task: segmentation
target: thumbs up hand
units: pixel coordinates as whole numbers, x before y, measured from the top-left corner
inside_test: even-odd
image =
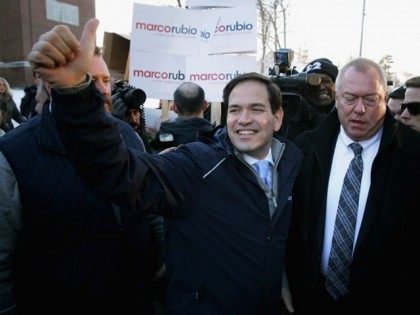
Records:
[[[63,25],[56,26],[48,32],[40,36],[39,40],[33,47],[28,56],[28,60],[31,64],[33,70],[37,72],[42,79],[50,83],[53,87],[62,88],[74,86],[84,81],[94,55],[96,30],[99,24],[98,19],[90,19],[85,25],[79,42],[67,26]]]

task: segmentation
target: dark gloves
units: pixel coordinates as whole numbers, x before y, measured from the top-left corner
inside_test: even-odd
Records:
[[[119,119],[123,119],[128,109],[126,105],[120,97],[116,94],[112,96],[112,115],[117,118]]]

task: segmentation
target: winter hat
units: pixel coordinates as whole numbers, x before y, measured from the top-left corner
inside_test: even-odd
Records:
[[[393,89],[389,95],[389,98],[399,99],[404,100],[405,96],[406,87],[405,86],[401,86],[397,88]]]
[[[321,59],[316,59],[311,62],[307,65],[305,67],[302,72],[309,73],[307,74],[314,73],[320,73],[325,74],[331,77],[331,79],[335,82],[338,73],[338,69],[329,59],[325,58],[319,58]]]

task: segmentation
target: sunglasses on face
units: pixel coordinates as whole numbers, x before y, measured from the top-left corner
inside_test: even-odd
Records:
[[[405,109],[407,109],[410,114],[414,116],[420,114],[420,102],[410,102],[408,103],[402,103],[401,106],[401,113],[404,112]]]

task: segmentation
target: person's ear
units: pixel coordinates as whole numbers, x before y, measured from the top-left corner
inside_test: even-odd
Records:
[[[171,105],[171,110],[178,114],[179,114],[176,103],[174,101],[172,107]]]
[[[203,112],[210,106],[210,102],[209,104],[206,100],[204,100],[203,105]]]

